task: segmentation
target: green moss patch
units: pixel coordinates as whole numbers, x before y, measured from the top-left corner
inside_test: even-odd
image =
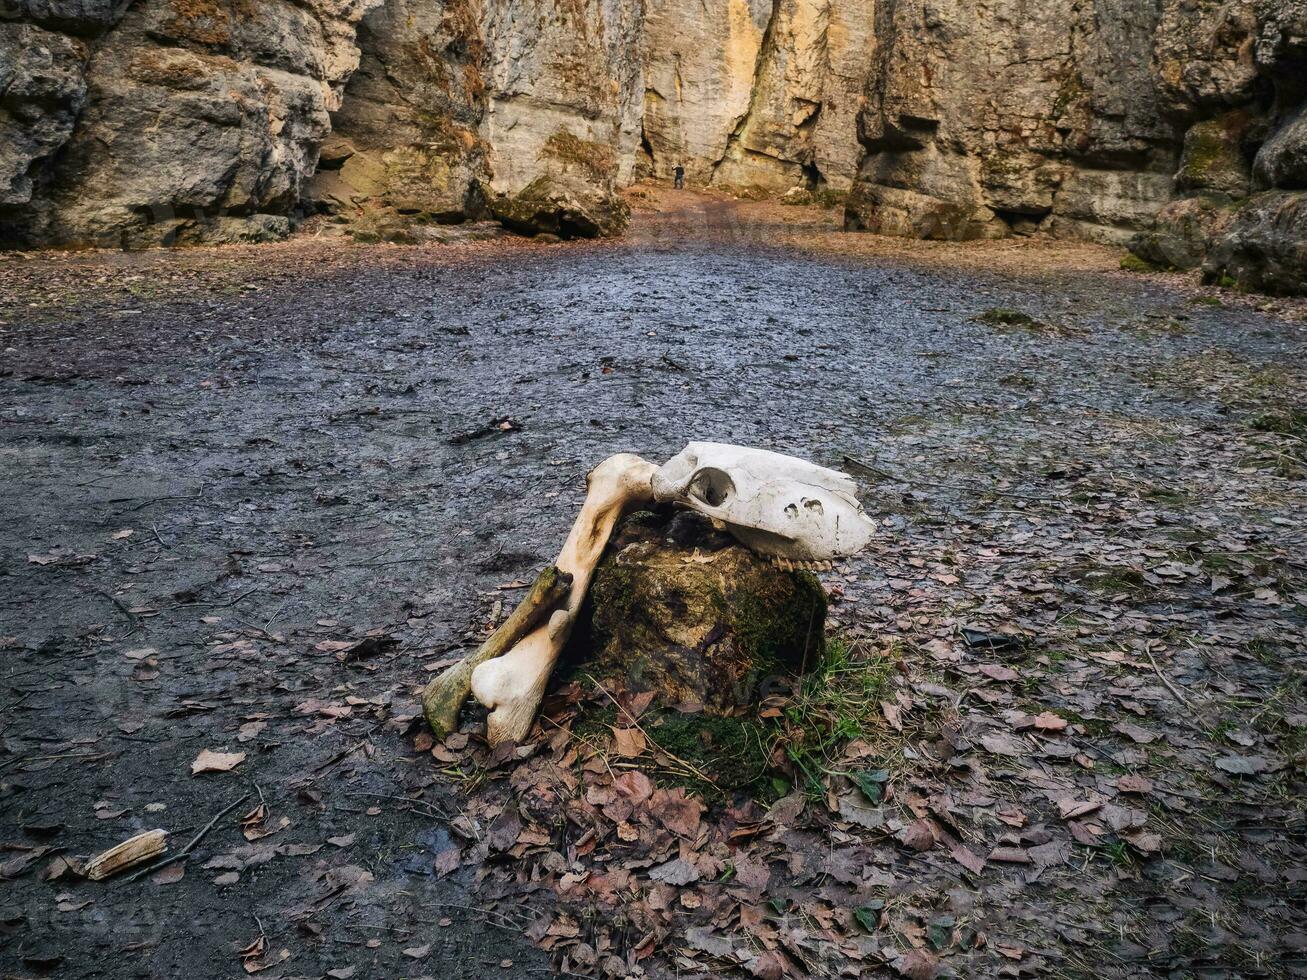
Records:
[[[901,735],[884,726],[878,702],[888,695],[888,684],[902,653],[896,645],[880,651],[834,638],[813,670],[744,713],[718,716],[701,711],[684,712],[655,701],[638,719],[638,727],[651,746],[637,759],[618,759],[610,752],[612,729],[634,724],[614,706],[609,688],[582,672],[574,678],[585,692],[571,727],[572,736],[590,752],[605,754],[609,765],[642,769],[659,785],[683,787],[714,804],[744,797],[767,803],[797,788],[818,797],[832,774],[852,775],[840,762],[846,748],[854,739],[883,744],[882,756],[888,763],[897,758]]]
[[[1132,253],[1125,256],[1120,260],[1120,268],[1124,271],[1139,273],[1151,273],[1161,271],[1158,266]]]
[[[1019,331],[1032,334],[1060,336],[1071,336],[1080,332],[1064,325],[1055,325],[1040,320],[1020,310],[1008,308],[991,308],[974,317],[974,321],[1004,332]]]

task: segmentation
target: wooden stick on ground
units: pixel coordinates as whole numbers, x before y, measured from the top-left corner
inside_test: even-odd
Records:
[[[93,857],[85,866],[85,876],[91,881],[101,881],[130,868],[150,860],[166,851],[167,832],[161,829],[157,829],[138,834],[123,842]]]
[[[448,668],[428,683],[421,697],[424,713],[433,732],[438,739],[443,739],[456,729],[459,711],[471,693],[471,681],[473,670],[482,663],[503,655],[552,613],[570,594],[573,577],[552,565],[542,571],[523,600],[503,624],[470,656]]]
[[[1145,641],[1144,651],[1155,673],[1159,679],[1182,705],[1192,713],[1196,712],[1194,706],[1161,671],[1153,655],[1151,648],[1151,641]]]

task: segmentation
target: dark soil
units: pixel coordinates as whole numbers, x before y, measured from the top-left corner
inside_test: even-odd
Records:
[[[943,248],[928,263],[770,247],[768,227],[742,224],[724,207],[680,226],[641,214],[627,243],[396,248],[328,245],[0,259],[0,437],[2,477],[0,832],[0,973],[19,975],[237,977],[244,949],[265,935],[267,976],[476,977],[551,972],[523,928],[552,907],[547,876],[489,893],[477,879],[512,880],[513,866],[436,865],[478,833],[465,820],[468,767],[415,751],[415,689],[489,620],[556,551],[577,508],[587,467],[618,450],[665,460],[694,438],[730,441],[795,453],[857,474],[884,533],[870,552],[825,579],[846,634],[908,644],[902,690],[933,719],[895,760],[896,816],[859,857],[851,891],[776,862],[769,891],[837,906],[890,897],[878,949],[852,970],[911,969],[895,952],[920,947],[966,976],[1285,976],[1303,969],[1304,631],[1307,627],[1307,454],[1301,433],[1256,424],[1303,410],[1307,341],[1303,326],[1248,308],[1201,304],[1170,281],[1071,268],[950,266]],[[45,879],[61,855],[90,855],[146,828],[168,828],[174,851],[243,793],[251,797],[211,830],[173,883]],[[630,951],[648,973],[689,976],[745,962],[703,942],[681,945],[685,928],[709,925],[686,905],[655,950]],[[899,832],[944,793],[951,827],[980,857],[1008,848],[975,874],[940,849],[918,854]],[[1140,811],[1142,825],[1074,827],[1055,800],[1090,795]],[[849,963],[817,951],[831,926],[811,915],[806,971],[835,977]],[[927,943],[924,924],[943,913],[973,928],[968,943]],[[962,629],[1021,634],[1021,657],[963,641]],[[202,749],[246,752],[235,771],[190,775]],[[1016,310],[1052,330],[996,329],[982,321],[987,310]],[[263,799],[267,836],[247,843],[237,821]],[[829,858],[864,832],[847,822],[819,838]],[[1046,710],[1072,722],[1065,732],[1020,724]],[[1116,797],[1122,775],[1145,778],[1148,794]]]

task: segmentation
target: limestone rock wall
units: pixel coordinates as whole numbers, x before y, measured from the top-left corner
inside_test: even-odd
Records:
[[[1198,5],[1169,0],[1163,31],[1159,32],[1156,64],[1160,90],[1166,95],[1169,110],[1187,127],[1175,186],[1176,197],[1130,245],[1137,255],[1163,266],[1185,269],[1201,265],[1208,279],[1270,292],[1307,293],[1307,3],[1302,0],[1226,0],[1220,4]]]
[[[483,133],[491,151],[491,188],[500,193],[515,193],[568,159],[568,148],[577,149],[577,142],[607,147],[611,161],[591,160],[607,181],[629,183],[639,142],[643,75],[640,46],[643,23],[640,4],[626,0],[487,0],[486,33],[490,56],[487,74],[490,96]]]
[[[679,162],[692,183],[729,188],[754,188],[784,192],[797,184],[821,182],[846,190],[857,170],[856,120],[876,46],[874,31],[875,0],[725,0],[711,5],[694,0],[647,0],[645,36],[646,84],[644,98],[642,169],[665,179]]]
[[[732,134],[749,110],[755,75],[772,12],[772,0],[722,0],[714,5],[690,0],[647,0],[645,41],[647,66],[644,96],[643,135],[647,157],[646,164],[656,176],[667,178],[678,164],[685,167],[689,181],[701,184],[711,183],[716,166],[723,157]]]
[[[643,174],[665,178],[681,163],[694,184],[782,193],[797,185],[848,190],[847,227],[915,237],[962,239],[1036,232],[1121,244],[1162,265],[1193,267],[1258,288],[1299,289],[1287,272],[1307,262],[1301,196],[1307,189],[1307,0],[652,0],[0,0],[0,244],[136,246],[193,241],[256,240],[284,235],[302,214],[327,210],[339,221],[453,222],[492,214],[515,226],[613,234],[625,220],[616,189]]]
[[[0,0],[0,245],[135,246],[206,241],[258,240],[284,236],[303,212],[326,209],[343,221],[455,221],[490,213],[488,198],[516,195],[542,177],[554,182],[545,197],[566,199],[570,206],[605,209],[595,227],[619,228],[623,212],[614,189],[632,178],[639,143],[643,96],[642,5],[629,0]]]
[[[846,226],[896,235],[945,239],[998,237],[1035,232],[1125,245],[1162,266],[1188,268],[1203,264],[1208,276],[1258,289],[1300,291],[1307,276],[1307,209],[1296,198],[1307,186],[1307,4],[1302,0],[1061,0],[1035,5],[1023,0],[926,0],[881,0],[876,16],[877,59],[869,72],[858,132],[864,151],[846,213]]]
[[[848,0],[842,4],[824,0],[777,0],[755,76],[749,110],[737,126],[714,176],[716,183],[727,186],[759,185],[782,192],[798,184],[819,182],[846,191],[857,171],[860,155],[856,141],[857,121],[866,80],[875,58],[875,0]]]
[[[882,0],[878,29],[881,56],[870,77],[859,133],[866,152],[848,211],[849,226],[906,236],[948,239],[997,237],[1038,227],[1059,234],[1121,243],[1167,199],[1176,159],[1175,127],[1163,117],[1149,69],[1152,40],[1161,17],[1160,0],[1098,0],[1094,3],[934,0],[924,4]]]
[[[387,0],[367,13],[357,29],[360,60],[331,119],[332,133],[323,143],[318,170],[307,191],[314,205],[354,221],[375,211],[454,222],[476,208],[476,183],[485,173],[487,148],[481,133],[487,96],[483,65],[485,50],[478,8],[465,0]]]
[[[378,0],[119,0],[23,0],[0,25],[0,49],[17,68],[0,101],[0,140],[7,191],[0,209],[0,239],[25,244],[136,246],[202,240],[261,239],[285,234],[288,215],[317,166],[318,148],[330,130],[330,114],[358,60],[354,25]]]

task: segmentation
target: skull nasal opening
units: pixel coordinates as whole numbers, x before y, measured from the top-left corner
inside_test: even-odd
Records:
[[[735,493],[735,486],[730,476],[723,470],[712,468],[704,468],[696,473],[688,488],[689,495],[706,505],[714,508],[722,506]]]

